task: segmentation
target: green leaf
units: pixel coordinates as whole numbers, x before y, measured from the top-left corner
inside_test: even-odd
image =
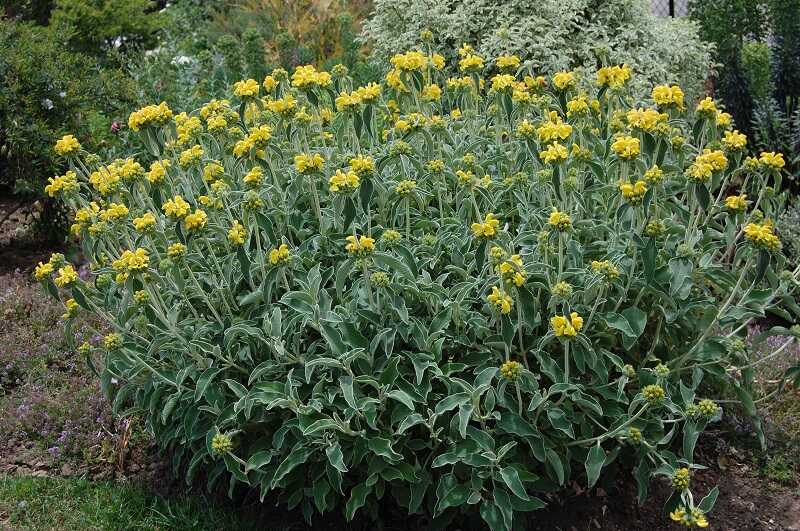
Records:
[[[588,488],[593,488],[599,477],[605,462],[606,456],[605,452],[598,441],[596,446],[592,447],[589,451],[585,463],[587,478]]]
[[[469,394],[465,392],[450,395],[445,398],[436,404],[435,412],[438,416],[459,406],[468,402],[470,398]]]
[[[396,271],[410,280],[414,280],[414,276],[410,268],[404,263],[392,256],[384,253],[373,253],[372,258],[376,264],[381,265],[387,268],[391,271]]]
[[[399,389],[394,390],[390,391],[385,395],[401,403],[406,406],[409,410],[413,411],[414,407],[413,400],[409,394]]]
[[[398,461],[403,459],[403,456],[392,449],[391,442],[389,439],[374,437],[367,440],[369,449],[374,453],[390,461]]]
[[[205,370],[197,380],[195,391],[195,402],[199,401],[200,399],[204,397],[209,386],[216,375],[220,373],[223,369],[219,368],[213,368],[213,367]]]
[[[514,495],[523,500],[527,501],[529,498],[527,494],[517,471],[514,467],[505,467],[500,470],[500,475],[502,479]]]
[[[716,502],[717,498],[719,494],[719,489],[715,486],[700,502],[697,507],[704,513],[710,512],[713,508]]]
[[[348,521],[352,521],[357,510],[365,504],[367,496],[372,488],[365,483],[362,483],[357,485],[351,490],[350,497],[346,505],[346,516]]]
[[[312,453],[312,450],[304,446],[302,442],[295,445],[287,456],[280,464],[276,470],[274,475],[270,483],[270,489],[275,488],[281,480],[295,468],[305,462]]]
[[[326,448],[326,453],[328,460],[332,466],[342,473],[346,473],[348,470],[344,462],[343,455],[339,442],[335,442],[333,445]]]
[[[268,450],[267,450],[254,453],[247,462],[245,469],[245,473],[248,473],[253,470],[258,470],[269,463],[273,456],[273,452]]]

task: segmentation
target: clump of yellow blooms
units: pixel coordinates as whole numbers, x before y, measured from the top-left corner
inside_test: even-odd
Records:
[[[428,57],[423,53],[419,51],[411,51],[404,53],[395,55],[390,59],[390,63],[397,69],[404,72],[419,71],[423,70],[428,64]]]
[[[184,217],[184,226],[187,230],[194,231],[201,230],[206,226],[208,217],[204,211],[200,209],[196,209],[193,213],[189,214]]]
[[[162,126],[166,124],[173,118],[173,113],[164,101],[157,105],[149,105],[130,114],[128,121],[128,126],[134,131],[139,131],[144,128],[151,127]]]
[[[683,491],[689,488],[690,480],[690,472],[688,468],[680,468],[674,472],[672,479],[673,488],[677,491]]]
[[[722,151],[705,148],[702,153],[698,155],[690,166],[685,172],[687,179],[693,182],[700,183],[707,182],[715,171],[721,171],[727,168],[728,164],[727,159]]]
[[[284,264],[291,260],[291,254],[287,244],[282,244],[276,248],[271,249],[269,253],[269,261],[271,265],[275,266],[279,265]]]
[[[780,249],[781,245],[780,239],[774,234],[773,230],[774,226],[772,220],[766,220],[761,223],[748,223],[744,228],[744,233],[747,240],[751,242],[754,246],[771,251],[776,251]]]
[[[506,292],[500,290],[497,286],[493,286],[490,293],[487,297],[487,301],[492,305],[495,310],[504,315],[510,314],[514,302],[511,296]]]
[[[782,169],[785,165],[785,161],[782,153],[770,152],[762,152],[759,157],[759,163],[763,166],[769,169],[778,171]]]
[[[381,236],[381,240],[388,243],[393,243],[400,240],[403,237],[399,231],[392,229],[388,229],[383,232]]]
[[[742,194],[740,195],[736,195],[728,196],[725,200],[725,205],[726,209],[736,212],[740,212],[746,210],[748,203],[746,194]]]
[[[149,256],[147,251],[142,248],[138,248],[134,251],[128,250],[123,251],[119,258],[112,262],[113,269],[117,272],[116,281],[121,284],[125,282],[131,273],[142,273],[149,267]]]
[[[346,239],[347,243],[345,249],[348,253],[356,256],[363,257],[370,255],[374,250],[374,239],[367,236],[350,235]]]
[[[572,286],[567,282],[563,281],[558,282],[552,287],[551,292],[556,296],[562,299],[567,300],[572,296],[573,290]]]
[[[318,153],[314,154],[299,154],[294,157],[294,165],[298,173],[303,174],[308,174],[321,171],[326,160]]]
[[[408,179],[404,179],[399,182],[395,188],[395,192],[399,195],[403,197],[409,196],[417,187],[417,182],[413,180]]]
[[[664,173],[662,169],[657,165],[652,166],[652,167],[645,171],[644,176],[645,181],[650,184],[654,185],[658,185],[663,181]]]
[[[462,72],[476,72],[482,70],[484,67],[484,59],[478,55],[470,53],[461,58],[459,62],[459,70]]]
[[[75,192],[79,189],[76,172],[70,170],[61,176],[49,177],[48,182],[49,184],[45,186],[45,191],[51,198],[61,194],[69,194]]]
[[[307,89],[315,87],[328,87],[332,82],[331,76],[328,72],[318,71],[313,65],[297,66],[291,77],[291,85],[296,88]]]
[[[552,80],[553,85],[558,89],[563,91],[575,86],[577,81],[575,75],[572,71],[562,71],[554,74]]]
[[[568,149],[563,145],[557,142],[553,142],[548,148],[540,152],[540,156],[544,162],[550,164],[565,161],[569,155]]]
[[[746,147],[747,143],[747,139],[746,135],[742,134],[737,130],[732,131],[726,131],[722,140],[723,145],[730,151],[738,151],[742,150]]]
[[[233,447],[233,443],[231,438],[229,435],[218,432],[213,437],[211,442],[211,446],[212,452],[218,455],[223,455],[227,454],[232,451]]]
[[[664,389],[660,385],[656,384],[651,384],[644,387],[642,391],[642,395],[647,402],[652,405],[658,404],[664,399],[666,395]]]
[[[509,381],[513,382],[518,379],[522,372],[522,366],[519,362],[515,361],[506,361],[501,365],[500,370],[502,377]]]
[[[637,205],[641,204],[644,197],[648,190],[645,181],[639,180],[634,183],[622,182],[619,185],[619,189],[624,198],[632,205]]]
[[[617,88],[622,88],[631,76],[631,69],[626,64],[600,68],[597,72],[597,84],[602,87]]]
[[[139,217],[134,218],[132,222],[134,227],[136,231],[141,232],[146,232],[150,231],[155,227],[156,223],[156,219],[152,212],[147,212]]]
[[[637,157],[640,152],[640,142],[638,138],[623,135],[618,137],[611,145],[612,149],[620,159],[627,160],[631,160]]]
[[[521,63],[520,58],[516,55],[501,55],[496,60],[496,65],[499,69],[504,70],[513,70],[518,68]]]
[[[170,167],[171,163],[169,159],[164,159],[162,160],[158,160],[151,163],[149,172],[147,174],[147,179],[151,184],[155,184],[159,183],[163,181],[166,175],[166,170]]]
[[[487,213],[484,220],[481,222],[472,223],[471,229],[475,237],[481,239],[491,239],[496,236],[500,221],[495,216],[493,213]]]
[[[61,287],[66,287],[71,285],[78,281],[78,275],[72,265],[68,264],[60,268],[57,273],[57,276],[54,280],[56,286]]]
[[[550,322],[554,333],[557,337],[572,338],[576,336],[582,330],[584,322],[582,317],[576,312],[572,312],[569,316],[557,315],[551,318]]]
[[[629,125],[632,129],[636,129],[644,131],[652,131],[661,123],[666,122],[668,116],[665,114],[652,109],[637,108],[629,110],[626,114],[626,118]]]
[[[180,195],[176,195],[171,199],[167,201],[162,205],[162,209],[167,216],[173,218],[180,219],[186,216],[190,211],[190,205]]]
[[[520,255],[516,254],[511,256],[508,260],[502,261],[497,267],[498,272],[505,282],[520,288],[525,283],[526,275],[523,262]],[[495,247],[491,250],[498,249],[500,248]]]
[[[260,88],[259,83],[254,79],[248,79],[235,82],[233,88],[234,95],[240,98],[252,98],[258,96]]]
[[[337,170],[335,174],[329,178],[329,191],[333,193],[346,194],[351,193],[360,187],[360,179],[357,173],[353,170],[346,172],[339,170]]]
[[[515,88],[517,82],[515,76],[508,74],[498,74],[493,76],[491,80],[491,87],[495,92],[500,93],[507,93],[511,91]]]
[[[72,135],[68,134],[57,140],[54,149],[57,154],[65,157],[76,153],[81,150],[82,147],[79,141]]]
[[[186,254],[187,250],[185,245],[181,243],[177,242],[170,245],[167,250],[168,257],[172,259],[178,259],[182,257]]]
[[[185,167],[200,161],[204,153],[203,148],[199,145],[195,145],[180,153],[179,158],[179,162],[181,166]]]
[[[246,233],[245,227],[238,220],[234,220],[231,227],[228,232],[227,237],[230,242],[235,245],[243,245],[245,241]]]
[[[263,169],[259,166],[254,166],[243,178],[243,183],[249,188],[256,188],[260,186],[263,182]]]
[[[572,221],[570,215],[566,213],[558,211],[554,207],[548,219],[548,224],[556,230],[562,232],[570,230],[572,226]]]
[[[696,111],[698,114],[716,118],[717,113],[717,109],[715,103],[710,97],[706,97],[698,103],[696,107]]]
[[[709,523],[703,512],[697,508],[690,510],[683,506],[679,506],[674,511],[670,512],[670,518],[674,521],[685,527],[689,528],[693,527],[704,528],[708,527]]]
[[[551,111],[548,116],[548,118],[541,123],[537,130],[537,135],[540,141],[544,143],[560,140],[565,140],[572,134],[572,127],[570,124],[564,123],[555,111]]]
[[[593,260],[591,263],[591,267],[592,271],[601,275],[609,282],[619,278],[620,274],[619,269],[612,263],[608,260]]]
[[[653,100],[659,107],[668,108],[674,108],[682,111],[685,107],[684,102],[684,93],[680,87],[676,85],[671,86],[667,85],[660,85],[653,88],[652,93]]]

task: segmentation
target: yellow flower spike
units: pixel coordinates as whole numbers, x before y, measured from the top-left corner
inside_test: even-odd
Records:
[[[179,158],[179,164],[184,167],[188,166],[199,161],[203,157],[204,151],[201,146],[195,145],[190,148],[180,153]]]
[[[187,230],[192,231],[196,231],[205,228],[207,221],[207,215],[204,211],[200,209],[196,209],[194,213],[186,215],[184,218],[184,226]]]
[[[575,337],[583,329],[583,318],[576,312],[572,312],[569,317],[565,316],[557,315],[551,318],[551,325],[556,336],[568,339]]]
[[[762,152],[759,157],[759,163],[763,166],[769,169],[779,171],[785,166],[785,161],[782,153],[770,152]]]
[[[723,145],[730,151],[740,151],[745,149],[747,145],[747,136],[736,130],[733,131],[726,131],[722,140]]]
[[[440,97],[441,99],[442,92],[441,88],[435,84],[431,84],[424,87],[421,93],[423,100],[431,102],[439,101]]]
[[[151,184],[155,184],[159,183],[163,181],[166,175],[166,170],[170,167],[171,163],[169,159],[162,159],[164,160],[155,161],[151,163],[149,172],[147,174],[147,179]]]
[[[684,93],[680,87],[676,85],[669,86],[667,85],[660,85],[653,88],[651,93],[653,100],[659,107],[670,108],[675,108],[681,110],[685,109],[684,100]]]
[[[364,157],[360,155],[349,160],[349,165],[352,171],[354,171],[358,176],[362,177],[371,174],[375,169],[375,164],[373,158],[369,156]]]
[[[357,173],[352,170],[345,173],[341,170],[337,170],[335,174],[329,178],[329,191],[333,193],[346,194],[352,193],[360,187],[360,179]]]
[[[298,173],[303,174],[308,174],[321,171],[325,163],[325,159],[320,154],[316,153],[314,154],[299,154],[294,157],[294,165]]]
[[[350,254],[362,257],[368,256],[370,254],[374,251],[374,245],[375,239],[365,236],[350,235],[346,239],[347,243],[345,246],[346,251]]]
[[[74,269],[72,265],[68,264],[58,269],[58,274],[54,281],[57,287],[66,287],[70,286],[75,283],[78,279],[78,274]]]
[[[569,155],[568,149],[563,145],[557,142],[553,142],[550,146],[539,154],[543,161],[548,164],[558,163],[566,160]]]
[[[162,205],[162,209],[169,218],[181,219],[190,213],[190,206],[180,195],[176,195],[174,198],[169,200]]]
[[[158,105],[149,105],[130,114],[128,121],[130,129],[137,132],[146,127],[161,126],[166,124],[172,119],[173,114],[165,102],[162,102]]]
[[[510,313],[513,306],[513,300],[509,294],[505,292],[501,292],[497,286],[493,286],[491,292],[487,297],[487,301],[492,305],[495,310],[504,315],[506,315]]]
[[[640,144],[639,139],[629,136],[620,136],[612,143],[611,147],[612,149],[620,159],[629,160],[635,159],[640,153]]]
[[[243,178],[243,182],[247,188],[256,188],[260,186],[263,182],[263,169],[259,166],[254,166]]]
[[[82,147],[78,140],[72,135],[68,134],[56,141],[54,149],[57,154],[63,157],[73,155],[82,149]]]
[[[508,93],[514,89],[516,85],[516,81],[515,77],[509,74],[499,74],[492,77],[491,82],[491,86],[492,90],[498,93]]]
[[[624,198],[632,205],[638,205],[642,203],[642,201],[648,190],[645,181],[639,180],[632,184],[627,182],[620,182],[619,187],[620,191]]]
[[[564,232],[570,230],[572,226],[572,221],[570,215],[566,213],[559,211],[554,207],[548,219],[548,224],[555,229],[561,232]]]
[[[233,88],[234,95],[240,98],[252,98],[258,96],[260,87],[257,81],[253,79],[248,79],[235,82]]]
[[[471,225],[471,229],[475,237],[481,239],[490,239],[496,236],[500,221],[496,219],[494,213],[487,213],[483,222],[476,222]]]
[[[150,230],[155,227],[156,223],[156,218],[151,212],[147,212],[140,217],[138,217],[133,219],[132,223],[134,227],[137,232],[146,232]]]
[[[575,86],[576,82],[575,74],[570,71],[563,71],[557,73],[553,75],[552,82],[554,86],[558,89],[563,91]]]
[[[725,208],[729,210],[734,212],[738,212],[745,211],[747,207],[748,203],[746,194],[740,194],[742,195],[728,196],[725,200]]]
[[[270,250],[269,255],[269,260],[271,265],[276,266],[284,264],[291,260],[291,254],[286,244],[282,244],[278,247]]]
[[[697,104],[696,108],[696,112],[703,115],[716,117],[717,109],[715,104],[711,97],[706,97]]]
[[[626,64],[600,68],[597,72],[597,83],[599,87],[622,88],[631,77],[631,69]]]
[[[462,72],[478,72],[484,68],[484,59],[478,55],[471,53],[469,53],[459,60],[459,70]]]
[[[291,85],[296,88],[304,89],[305,90],[316,87],[328,87],[332,82],[331,75],[327,72],[321,71],[317,71],[313,65],[306,65],[297,67],[291,77]]]
[[[754,223],[749,223],[744,228],[744,232],[746,239],[756,247],[771,251],[778,251],[781,247],[781,243],[779,237],[773,233],[773,224],[771,220],[765,220],[762,224]]]
[[[515,55],[502,55],[497,58],[496,63],[497,67],[502,70],[515,70],[520,66],[521,62],[519,57]]]
[[[55,269],[52,263],[45,263],[39,262],[34,271],[34,276],[37,281],[40,281],[50,277],[53,275]]]

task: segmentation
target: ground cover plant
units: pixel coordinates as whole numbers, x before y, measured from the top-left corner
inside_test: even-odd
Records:
[[[773,229],[784,162],[780,152],[744,157],[747,140],[710,98],[690,104],[679,86],[656,85],[645,102],[630,98],[631,70],[625,65],[606,66],[590,76],[564,71],[547,78],[534,75],[515,55],[486,59],[466,45],[459,50],[458,77],[446,78],[444,57],[415,50],[392,57],[385,84],[355,87],[342,68],[324,72],[305,66],[235,83],[231,100],[215,100],[185,114],[154,104],[131,114],[128,125],[141,136],[127,158],[102,163],[68,135],[54,146],[70,169],[52,179],[47,191],[68,203],[91,270],[85,281],[61,255],[37,266],[34,277],[73,314],[88,312],[101,317],[112,331],[101,340],[77,346],[93,364],[117,412],[143,414],[158,443],[186,465],[189,482],[202,468],[209,483],[258,489],[262,498],[300,508],[309,520],[315,512],[376,515],[385,500],[431,519],[431,526],[446,526],[461,514],[478,513],[491,528],[508,529],[573,479],[592,487],[615,466],[633,473],[643,502],[652,477],[667,477],[675,490],[666,505],[669,518],[688,526],[706,527],[718,492],[693,490],[694,450],[701,432],[723,412],[706,390],[730,388],[760,432],[753,392],[753,361],[744,347],[749,324],[769,312],[792,323],[800,310],[793,299],[800,270],[785,271],[780,239]],[[770,356],[777,356],[794,343],[798,330],[777,325],[755,339],[781,334],[785,340]]]

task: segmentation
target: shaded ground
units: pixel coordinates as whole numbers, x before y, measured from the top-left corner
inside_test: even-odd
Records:
[[[51,251],[28,240],[24,229],[0,228],[0,529],[308,529],[301,516],[247,498],[232,502],[219,495],[207,500],[199,489],[186,496],[183,482],[176,479],[157,452],[139,419],[115,420],[88,365],[70,346],[61,319],[64,309],[44,295],[28,278],[33,262],[47,258]],[[718,484],[721,492],[711,518],[711,529],[740,530],[800,530],[800,390],[791,390],[764,409],[770,444],[768,452],[760,452],[747,421],[739,421],[734,407],[726,407],[726,424],[702,436],[697,459],[710,468],[695,475],[692,483],[703,494]],[[549,508],[532,514],[523,528],[533,530],[656,530],[677,529],[660,510],[670,491],[669,485],[651,484],[651,497],[643,508],[637,505],[635,482],[629,477],[607,478],[601,486],[587,493],[575,483],[571,494],[551,501]],[[383,530],[428,529],[427,523],[386,509],[382,516]],[[73,344],[101,338],[99,323],[80,315],[72,327]],[[313,529],[375,529],[375,525],[364,520],[347,525],[339,514],[315,518]],[[769,383],[787,362],[785,358],[760,369],[759,379]],[[468,521],[447,529],[480,529],[480,522]],[[800,355],[797,349],[789,350],[786,357]],[[758,348],[773,349],[773,344]]]

